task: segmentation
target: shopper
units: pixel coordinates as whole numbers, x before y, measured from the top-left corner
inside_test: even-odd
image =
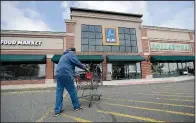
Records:
[[[76,66],[87,71],[87,70],[86,66],[81,64],[81,63],[77,58],[75,54],[76,50],[75,48],[71,48],[67,50],[66,50],[61,57],[57,65],[56,71],[55,75],[56,74],[57,87],[56,88],[56,105],[54,111],[55,109],[55,116],[59,116],[63,111],[62,109],[63,105],[63,97],[64,89],[65,87],[70,96],[74,109],[74,110],[78,110],[82,109],[82,107],[79,103],[78,94],[77,96],[77,91],[74,84],[74,77],[76,77],[75,73],[76,72],[72,70],[76,67],[74,66]]]

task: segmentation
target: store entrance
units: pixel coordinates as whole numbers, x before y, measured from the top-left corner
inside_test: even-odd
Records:
[[[139,63],[133,62],[135,63],[112,63],[112,79],[115,80],[121,80],[130,79],[134,79],[141,78],[141,76],[140,63],[138,62]]]

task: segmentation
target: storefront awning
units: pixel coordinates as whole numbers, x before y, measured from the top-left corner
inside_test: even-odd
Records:
[[[90,62],[88,63],[92,62],[96,62],[100,63],[104,61],[104,59],[102,55],[77,55],[78,59],[82,62]],[[62,55],[54,55],[52,59],[51,58],[52,62],[57,63],[58,63],[59,60]]]
[[[145,58],[141,56],[137,55],[109,55],[108,54],[107,59],[109,62],[120,61],[145,61]]]
[[[46,62],[46,55],[23,55],[15,54],[17,55],[11,54],[2,54],[1,57],[1,62]]]
[[[186,62],[191,61],[195,61],[195,56],[151,56],[151,61],[153,62],[160,61],[164,61],[162,62],[167,61],[180,61],[178,62],[184,61],[188,61]]]

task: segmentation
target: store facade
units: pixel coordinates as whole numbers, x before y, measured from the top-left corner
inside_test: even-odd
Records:
[[[143,26],[142,29],[142,40],[143,44],[144,54],[148,56],[147,60],[151,63],[151,70],[152,76],[153,78],[166,77],[182,76],[187,75],[194,75],[195,73],[195,46],[194,35],[194,31],[190,30],[180,29],[168,28],[164,28],[148,26]]]
[[[66,44],[66,36],[64,32],[48,32],[26,31],[4,30],[2,30],[1,33],[1,85],[5,85],[26,84],[42,84],[50,82],[53,78],[53,61],[52,63],[51,59],[53,56],[53,54],[60,54],[65,50]]]
[[[53,83],[55,77],[54,75],[57,64],[64,50],[70,47],[75,47],[77,51],[77,58],[84,64],[96,64],[100,66],[102,73],[103,80],[107,80],[107,76],[110,75],[112,80],[121,79],[143,79],[187,75],[194,75],[195,61],[195,55],[194,48],[195,44],[194,39],[194,31],[190,30],[175,29],[158,27],[144,26],[141,25],[142,21],[142,15],[92,10],[76,8],[71,8],[71,19],[65,20],[66,28],[66,32],[42,32],[20,31],[2,31],[1,38],[1,60],[2,64],[1,71],[3,71],[1,75],[1,85],[14,84],[41,83]],[[76,73],[83,70],[76,68]]]

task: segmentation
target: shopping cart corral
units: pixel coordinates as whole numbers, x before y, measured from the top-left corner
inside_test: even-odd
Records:
[[[89,97],[89,105],[88,103],[89,108],[91,107],[92,103],[92,101],[100,101],[100,99],[102,95],[98,94],[97,92],[98,92],[97,89],[103,85],[102,82],[102,78],[100,77],[103,77],[99,75],[95,72],[91,72],[87,71],[89,72],[85,72],[82,74],[77,75],[76,82],[76,84],[77,90],[81,90],[82,91],[82,95],[78,97],[81,98]],[[90,90],[90,94],[86,95],[84,95],[84,93],[86,90]],[[96,90],[96,93],[93,92],[95,92]]]

